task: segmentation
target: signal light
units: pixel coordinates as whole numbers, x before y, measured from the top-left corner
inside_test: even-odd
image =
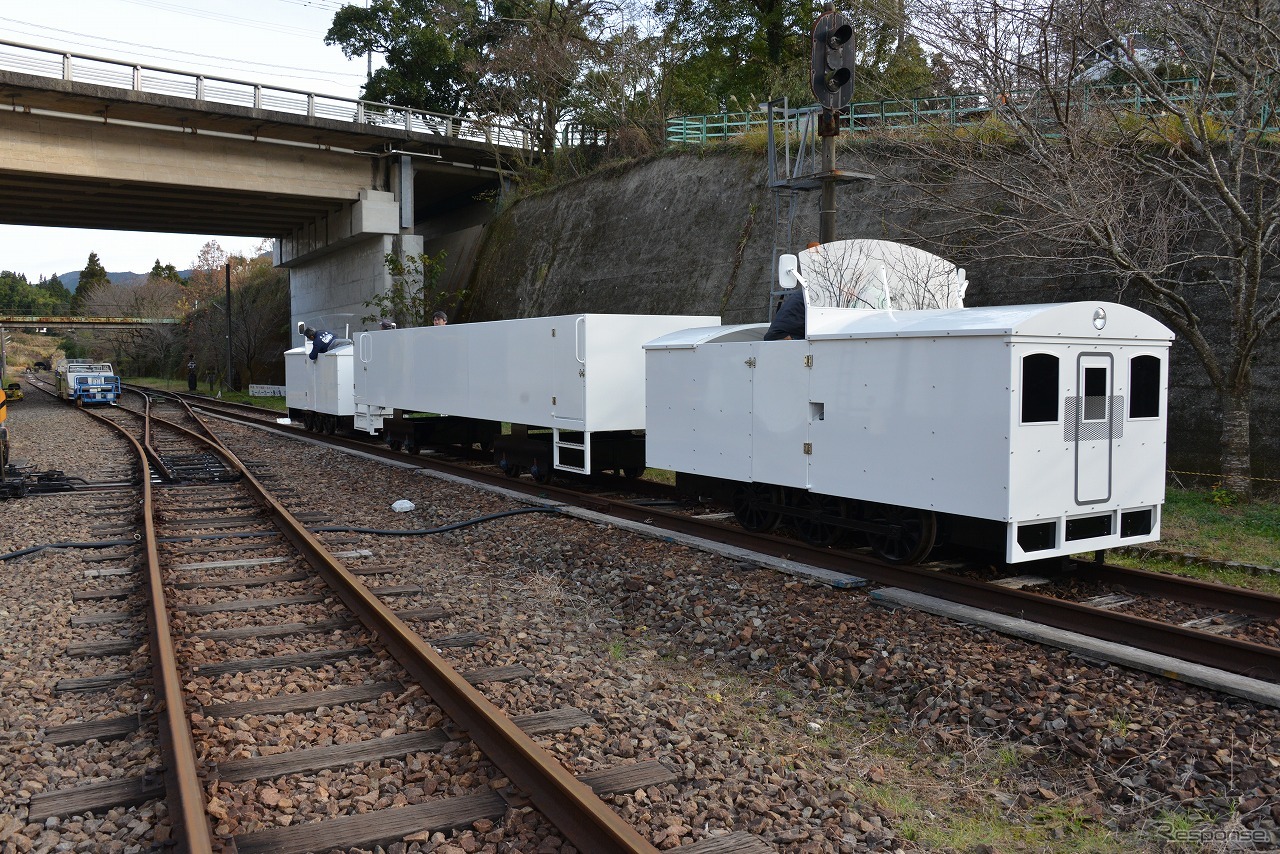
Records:
[[[815,23],[812,35],[812,88],[816,98],[827,109],[841,109],[851,101],[854,87],[855,52],[853,42],[853,28],[840,12],[829,9],[820,16]]]

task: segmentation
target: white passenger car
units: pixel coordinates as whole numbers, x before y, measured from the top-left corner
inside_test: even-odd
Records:
[[[963,272],[925,252],[898,253],[900,264],[886,262],[881,241],[848,241],[815,248],[783,262],[782,278],[804,287],[808,306],[806,339],[763,342],[764,325],[682,330],[646,344],[647,465],[699,477],[732,492],[735,514],[748,529],[767,530],[785,519],[810,543],[831,543],[847,535],[864,538],[880,556],[895,562],[917,563],[940,541],[997,550],[1016,562],[1157,540],[1164,492],[1168,355],[1173,333],[1142,312],[1106,302],[979,308],[958,307],[964,291]],[[954,306],[919,310],[899,309],[898,297],[909,294],[911,304]],[[854,308],[871,302],[884,308]]]

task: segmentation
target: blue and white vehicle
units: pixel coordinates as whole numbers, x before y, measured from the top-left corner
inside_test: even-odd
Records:
[[[121,388],[120,378],[113,372],[112,364],[85,359],[68,359],[58,363],[55,369],[55,383],[58,396],[80,405],[101,403],[118,406]]]

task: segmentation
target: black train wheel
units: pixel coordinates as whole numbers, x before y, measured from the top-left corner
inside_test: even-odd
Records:
[[[891,533],[869,532],[865,535],[874,554],[889,563],[908,565],[917,564],[927,556],[935,544],[937,535],[937,518],[933,512],[894,505],[867,503],[864,510],[864,519],[875,524],[894,527],[895,531]]]
[[[844,501],[836,497],[806,492],[796,492],[792,503],[798,515],[790,517],[791,525],[798,537],[808,544],[821,547],[833,545],[841,539],[846,529],[818,519],[819,516],[845,518],[847,514]]]
[[[757,533],[764,533],[774,530],[781,520],[781,513],[772,507],[779,503],[778,488],[770,485],[759,483],[740,484],[734,491],[731,504],[734,516],[744,529]]]

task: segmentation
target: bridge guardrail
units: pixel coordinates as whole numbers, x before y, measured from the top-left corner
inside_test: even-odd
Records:
[[[208,102],[253,108],[356,124],[400,128],[409,132],[428,133],[463,140],[526,150],[531,150],[536,136],[526,127],[480,117],[442,114],[391,105],[188,72],[71,53],[0,39],[0,69],[38,76]]]

